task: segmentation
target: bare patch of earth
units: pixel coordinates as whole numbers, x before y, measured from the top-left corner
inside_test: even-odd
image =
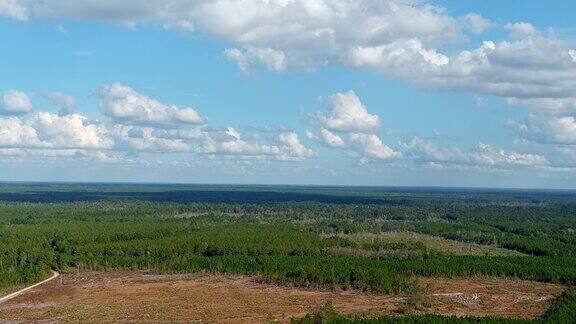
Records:
[[[272,319],[287,322],[290,318],[303,316],[318,309],[329,299],[338,312],[346,314],[399,314],[406,310],[407,296],[370,294],[356,291],[319,291],[265,284],[260,278],[232,275],[189,274],[185,275],[155,275],[142,272],[86,272],[74,274],[67,274],[0,305],[0,322],[28,322],[32,321],[61,322],[212,322],[227,323],[266,322]],[[431,301],[429,312],[444,314],[533,318],[540,316],[563,291],[564,287],[559,285],[508,279],[476,278],[465,279],[421,278],[420,282],[429,288],[427,294]]]

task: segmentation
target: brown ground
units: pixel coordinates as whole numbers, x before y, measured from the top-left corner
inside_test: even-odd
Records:
[[[14,299],[0,305],[0,322],[61,321],[84,322],[224,322],[245,323],[264,322],[273,318],[284,322],[293,317],[300,317],[318,308],[328,300],[332,301],[336,309],[341,313],[397,314],[406,308],[406,297],[368,294],[357,292],[314,291],[288,287],[282,287],[259,283],[257,279],[243,276],[205,275],[151,275],[139,272],[90,272],[73,275],[65,275]],[[420,279],[430,287],[432,305],[429,311],[445,314],[470,315],[495,315],[515,317],[534,318],[543,313],[564,288],[558,285],[516,280],[480,278],[464,279],[429,279]]]

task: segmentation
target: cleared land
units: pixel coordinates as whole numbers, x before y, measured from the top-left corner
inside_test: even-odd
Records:
[[[374,243],[376,242],[401,243],[411,244],[418,243],[422,244],[431,251],[443,254],[458,255],[493,256],[517,256],[526,254],[515,251],[488,245],[484,245],[447,239],[441,237],[412,232],[406,232],[395,231],[376,234],[368,233],[342,234],[338,236],[360,243]],[[369,254],[378,254],[377,251],[366,252]],[[347,251],[342,249],[341,254]]]
[[[234,322],[265,322],[273,318],[285,323],[292,317],[300,317],[322,306],[329,299],[338,311],[345,314],[357,313],[366,314],[400,314],[406,311],[407,296],[399,296],[368,294],[355,291],[317,291],[266,284],[254,277],[199,274],[189,275],[155,275],[138,272],[89,272],[77,274],[67,274],[0,305],[0,321],[31,321],[108,322],[125,321]],[[428,295],[432,306],[426,311],[444,314],[471,315],[494,315],[510,317],[535,318],[542,314],[564,289],[561,285],[506,279],[478,278],[461,279],[421,278],[421,283],[429,287]]]
[[[28,286],[6,295],[2,294],[0,296],[0,303],[2,303],[14,298],[27,292],[39,286],[57,278],[60,274],[57,272],[53,271],[53,275],[50,277],[42,281],[35,284],[31,285]]]

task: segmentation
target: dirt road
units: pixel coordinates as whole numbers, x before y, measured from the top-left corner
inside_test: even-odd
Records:
[[[0,303],[2,303],[9,300],[14,298],[32,289],[52,280],[56,278],[61,274],[57,273],[59,272],[53,271],[53,275],[49,278],[40,282],[27,287],[15,292],[3,297],[0,297]]]

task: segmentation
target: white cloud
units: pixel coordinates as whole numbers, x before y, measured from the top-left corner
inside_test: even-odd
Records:
[[[569,52],[568,53],[571,58],[573,62],[576,62],[576,50],[571,49],[567,51]]]
[[[215,1],[205,4],[196,12],[200,27],[229,42],[245,46],[245,52],[254,52],[259,49],[282,54],[282,69],[270,64],[268,60],[258,59],[257,55],[250,55],[252,59],[239,62],[240,68],[244,70],[250,69],[250,65],[263,65],[271,70],[282,70],[286,67],[310,69],[341,62],[352,48],[380,45],[384,46],[400,40],[418,39],[422,44],[437,45],[449,43],[463,38],[462,25],[470,26],[472,18],[460,20],[450,16],[442,8],[419,1],[392,0],[388,1],[351,1],[347,0],[323,1],[298,0],[292,1],[263,1],[253,0],[240,3],[232,1]],[[476,15],[474,21],[476,30],[480,29],[481,17]],[[240,50],[235,49],[234,56],[239,56]]]
[[[464,26],[469,29],[476,34],[480,34],[487,29],[496,26],[493,22],[485,18],[478,14],[474,13],[470,13],[458,18]]]
[[[260,138],[262,132],[245,135],[230,127],[224,129],[206,126],[173,124],[147,125],[104,124],[91,121],[79,114],[59,115],[47,112],[0,118],[0,157],[27,160],[48,158],[54,161],[60,159],[75,159],[105,163],[131,163],[142,159],[134,160],[126,157],[138,157],[140,153],[176,153],[200,155],[211,159],[231,161],[302,161],[315,157],[316,153],[302,143],[295,132],[283,131],[273,137],[266,133],[267,138]],[[386,145],[376,133],[374,127],[379,124],[379,116],[369,114],[356,95],[352,92],[330,95],[328,102],[329,112],[321,115],[320,123],[331,127],[334,131],[321,127],[317,135],[307,132],[309,138],[330,147],[346,149],[360,157],[360,163],[369,163],[381,161],[394,161],[393,165],[404,165],[411,162],[425,166],[448,168],[479,168],[484,170],[530,168],[545,171],[569,171],[574,169],[574,151],[565,146],[576,144],[576,119],[571,115],[543,114],[531,114],[525,123],[508,122],[510,126],[528,141],[559,144],[565,157],[500,150],[482,143],[476,148],[466,150],[455,147],[442,147],[416,137],[407,142],[401,142],[398,150]],[[158,157],[158,164],[166,160],[162,157]]]
[[[28,20],[29,16],[28,9],[20,4],[18,0],[0,0],[0,16],[6,16],[18,20]]]
[[[442,89],[466,91],[478,94],[487,94],[517,100],[572,99],[576,98],[576,64],[568,57],[566,44],[552,37],[545,37],[523,25],[515,28],[516,36],[521,38],[511,41],[493,42],[487,41],[480,47],[471,51],[463,51],[451,56],[446,56],[435,51],[426,49],[416,40],[396,43],[391,45],[355,48],[348,56],[352,66],[374,69],[406,79],[421,86]]]
[[[269,48],[261,48],[249,47],[245,50],[242,50],[235,48],[225,50],[225,54],[228,59],[235,62],[242,73],[246,75],[250,75],[252,66],[253,66],[257,63],[265,65],[267,69],[277,72],[281,72],[287,69],[286,55],[283,52]]]
[[[297,134],[293,132],[287,132],[281,133],[278,137],[278,143],[265,143],[253,140],[245,140],[242,136],[236,129],[229,127],[224,133],[228,136],[224,138],[215,136],[207,133],[203,145],[202,152],[213,155],[236,156],[263,157],[268,157],[285,161],[294,161],[303,160],[315,156],[315,153],[301,144]]]
[[[362,0],[358,1],[344,0],[289,0],[247,0],[242,2],[227,0],[201,1],[173,0],[150,0],[143,3],[138,0],[125,0],[119,3],[111,0],[85,0],[81,2],[73,0],[40,1],[34,0],[3,0],[4,3],[27,10],[32,17],[47,18],[68,18],[100,20],[119,22],[132,26],[139,23],[159,23],[169,27],[183,27],[189,31],[196,25],[207,31],[229,40],[244,41],[261,41],[275,39],[279,42],[285,41],[280,36],[292,38],[291,42],[298,42],[304,45],[306,41],[313,40],[325,41],[329,33],[345,33],[350,38],[375,40],[385,39],[391,35],[417,36],[434,41],[441,39],[452,39],[461,37],[458,21],[447,14],[443,8],[431,5],[419,0],[394,0],[382,1]],[[359,27],[351,29],[350,25]]]
[[[172,28],[195,29],[214,36],[230,44],[225,57],[236,62],[243,73],[250,74],[256,64],[278,73],[290,68],[309,69],[338,64],[380,71],[424,87],[470,92],[480,95],[490,95],[521,100],[576,99],[576,51],[550,32],[545,36],[531,24],[524,22],[512,23],[504,26],[509,32],[507,39],[487,41],[476,49],[455,51],[451,54],[443,52],[447,44],[466,40],[466,32],[479,33],[495,24],[476,13],[469,13],[459,17],[451,16],[446,9],[425,0],[252,0],[239,1],[225,0],[201,1],[171,0],[152,0],[144,2],[137,0],[114,1],[110,0],[67,0],[47,1],[25,0],[2,0],[0,13],[17,18],[69,18],[111,21],[133,26],[150,23]]]
[[[33,105],[29,97],[26,93],[16,90],[7,90],[2,97],[2,101],[0,105],[0,114],[11,115],[24,114],[33,111]]]
[[[166,128],[158,129],[152,129],[151,135],[155,137],[161,138],[172,139],[195,140],[200,140],[206,137],[206,131],[204,127],[195,127],[193,128],[187,128],[165,129]]]
[[[64,116],[60,116],[45,112],[41,112],[25,120],[17,117],[4,118],[0,118],[0,147],[11,148],[78,149],[108,149],[113,147],[114,141],[109,135],[105,126],[100,124],[92,124],[83,116],[76,114]]]
[[[116,125],[112,127],[114,136],[116,140],[115,149],[123,151],[136,152],[174,153],[177,152],[189,152],[193,151],[193,146],[182,139],[178,138],[164,138],[156,136],[155,129],[148,127],[141,127],[121,125]]]
[[[129,164],[136,162],[121,154],[97,150],[71,149],[53,149],[31,148],[15,148],[1,149],[0,147],[0,161],[6,162],[7,161],[42,163],[58,163],[66,161],[84,161],[93,163],[120,164],[118,163]]]
[[[405,157],[420,164],[438,165],[464,167],[474,167],[502,169],[513,169],[518,167],[537,168],[551,165],[546,156],[535,154],[527,154],[494,149],[489,144],[480,143],[477,148],[466,151],[456,147],[439,147],[429,141],[414,137],[411,141],[407,142],[401,143],[403,153]]]
[[[458,18],[450,16],[444,8],[419,0],[388,0],[384,1],[362,0],[247,0],[243,1],[219,0],[209,1],[165,0],[149,0],[144,3],[138,0],[125,0],[120,2],[109,0],[87,0],[79,2],[74,0],[62,0],[43,2],[32,0],[12,0],[13,4],[26,11],[26,16],[42,18],[65,18],[99,20],[118,22],[131,27],[143,23],[155,23],[167,28],[198,29],[245,48],[231,52],[233,57],[243,56],[241,67],[249,69],[246,64],[262,64],[273,70],[281,70],[285,66],[304,67],[322,66],[329,61],[335,62],[346,50],[355,46],[368,46],[374,44],[386,44],[399,39],[419,38],[425,44],[439,45],[463,39],[463,29],[470,29],[476,32],[484,28],[485,20],[477,14]]]
[[[543,114],[530,114],[524,123],[519,123],[514,121],[510,121],[506,124],[518,133],[521,138],[538,143],[561,145],[576,145],[576,117],[569,115],[557,116],[557,115],[541,113]]]
[[[416,39],[403,40],[384,45],[372,46],[358,46],[351,49],[347,55],[347,59],[352,66],[360,68],[364,68],[377,69],[401,75],[416,75],[424,71],[449,64],[450,60],[448,57],[435,51],[424,48],[420,40]]]
[[[120,2],[111,0],[86,0],[82,1],[68,0],[54,0],[48,1],[26,0],[8,0],[24,10],[29,18],[66,18],[111,21],[121,23],[127,26],[132,26],[139,21],[145,21],[158,20],[153,17],[166,16],[166,20],[172,20],[169,16],[169,10],[177,11],[179,8],[170,9],[172,1],[168,2],[163,0],[149,0],[144,3],[138,0],[125,0]],[[174,1],[174,5],[178,4]]]
[[[315,152],[301,144],[298,135],[294,132],[286,132],[279,135],[279,142],[284,145],[281,149],[284,153],[279,156],[280,159],[284,160],[288,160],[297,159],[295,160],[310,158],[315,156]]]
[[[389,160],[401,158],[401,154],[390,147],[383,143],[379,136],[374,133],[378,128],[381,123],[378,115],[370,114],[357,96],[353,91],[342,93],[336,93],[329,96],[324,102],[327,109],[327,113],[317,112],[315,116],[315,120],[320,126],[319,134],[317,135],[312,132],[307,131],[308,138],[316,142],[331,148],[345,148],[357,155],[359,155],[361,164],[377,160]]]
[[[34,120],[34,124],[38,137],[41,141],[51,143],[54,147],[65,148],[109,148],[113,146],[113,141],[108,135],[106,128],[102,125],[89,123],[86,117],[78,114],[74,114],[65,116],[58,116],[50,113],[40,112]]]
[[[205,119],[198,114],[195,109],[188,107],[178,107],[174,105],[167,105],[142,94],[127,86],[117,83],[101,87],[97,94],[101,102],[100,107],[103,114],[116,120],[114,121],[132,124],[153,125],[180,124],[190,124],[197,125],[205,123]]]
[[[59,114],[63,116],[64,115],[72,114],[76,108],[76,101],[74,97],[70,95],[60,92],[51,92],[44,95],[47,100],[60,109]]]
[[[68,0],[48,1],[24,0],[3,0],[3,13],[12,17],[89,19],[118,22],[131,26],[150,23],[172,28],[195,29],[214,36],[230,44],[230,48],[224,52],[227,58],[236,62],[243,73],[251,74],[256,64],[278,73],[291,68],[310,69],[339,64],[378,71],[406,80],[423,87],[471,92],[478,95],[491,95],[519,100],[573,100],[576,96],[576,51],[550,32],[545,36],[529,23],[521,22],[504,25],[509,33],[508,39],[487,41],[477,49],[454,51],[452,55],[444,52],[445,45],[465,40],[467,32],[479,33],[495,24],[474,12],[459,17],[451,16],[446,9],[425,0],[247,0],[243,1],[219,0],[210,1],[162,0],[138,1],[89,0],[85,1]],[[15,15],[16,11],[26,13]]]
[[[204,142],[203,143],[203,151],[208,154],[225,155],[248,155],[252,156],[269,155],[276,155],[280,154],[278,148],[271,145],[265,145],[255,142],[245,141],[239,132],[233,128],[229,127],[225,132],[226,138],[220,138],[207,134]]]
[[[316,117],[319,123],[326,129],[331,131],[350,132],[367,132],[373,130],[380,125],[379,116],[370,114],[353,90],[345,93],[337,93],[329,96],[325,103],[328,113],[318,113]]]
[[[78,114],[60,115],[47,112],[40,112],[32,116],[25,117],[8,117],[0,118],[0,156],[27,159],[43,157],[89,160],[101,163],[135,162],[126,158],[128,156],[137,156],[141,153],[158,154],[172,154],[176,153],[197,154],[204,156],[219,156],[233,160],[238,159],[292,161],[300,161],[315,157],[315,153],[301,143],[297,134],[293,132],[283,132],[276,138],[267,140],[254,137],[246,140],[235,128],[228,127],[224,130],[213,129],[203,126],[191,128],[182,128],[178,126],[157,128],[152,126],[113,124],[103,124],[91,122],[85,117]],[[163,156],[158,156],[159,161],[166,160]]]
[[[0,147],[16,147],[27,146],[31,145],[38,146],[38,137],[36,131],[32,126],[28,125],[23,122],[19,118],[13,117],[8,118],[0,118]]]
[[[320,138],[324,144],[330,147],[339,148],[345,147],[347,145],[346,144],[342,138],[338,135],[324,128],[323,127],[320,131]]]
[[[376,135],[372,134],[352,133],[349,137],[351,145],[365,158],[371,159],[384,160],[396,159],[402,156],[400,153],[395,151],[383,143],[380,138]]]
[[[507,100],[508,104],[523,107],[527,107],[536,112],[541,113],[561,114],[576,108],[576,98],[560,98],[546,97],[544,98],[525,98],[521,99],[515,98],[508,98]]]
[[[45,96],[47,100],[62,108],[60,114],[42,112],[32,115],[0,118],[0,148],[6,156],[37,157],[46,156],[97,160],[103,162],[126,161],[125,156],[138,156],[139,154],[178,153],[208,156],[221,156],[231,160],[238,159],[299,161],[314,157],[315,153],[301,143],[297,134],[290,131],[282,131],[276,138],[260,139],[258,133],[250,134],[245,138],[236,130],[230,127],[223,129],[204,125],[204,119],[199,116],[194,109],[167,105],[137,92],[129,87],[116,83],[101,87],[97,94],[100,100],[101,112],[111,118],[107,124],[92,122],[82,115],[69,112],[75,104],[74,97],[58,92],[50,93]],[[21,93],[8,90],[8,108],[22,107],[22,100],[13,100],[14,96],[18,97]],[[18,105],[9,104],[18,101]]]
[[[524,22],[520,22],[516,23],[511,23],[506,25],[505,28],[509,31],[511,36],[518,39],[523,39],[531,37],[539,37],[539,33],[538,31],[532,24]]]

